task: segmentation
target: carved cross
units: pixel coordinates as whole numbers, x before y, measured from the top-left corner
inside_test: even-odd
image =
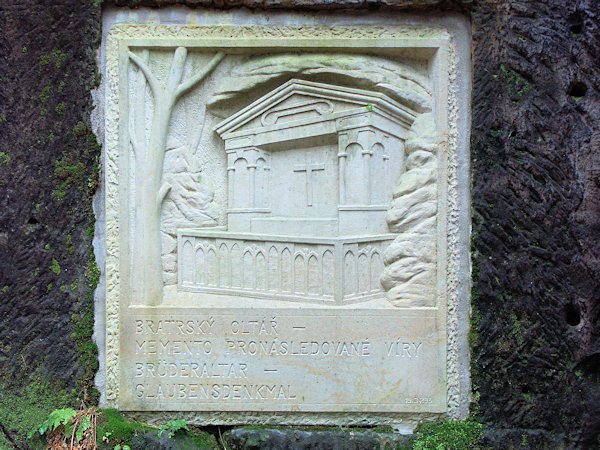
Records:
[[[303,166],[295,166],[293,170],[295,172],[305,172],[306,186],[307,202],[307,206],[313,206],[313,188],[312,188],[314,180],[313,177],[313,173],[316,171],[324,171],[325,169],[324,164],[307,164]]]

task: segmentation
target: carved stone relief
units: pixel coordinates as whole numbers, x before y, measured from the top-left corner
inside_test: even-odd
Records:
[[[446,348],[446,276],[448,191],[449,117],[446,111],[452,48],[444,30],[364,27],[328,29],[251,27],[242,30],[257,41],[239,40],[239,28],[218,27],[175,27],[152,25],[118,25],[111,32],[107,46],[107,165],[107,397],[111,405],[130,410],[321,412],[326,413],[444,413],[448,407]],[[301,394],[299,381],[314,380],[316,392]],[[359,47],[350,54],[343,51],[347,39]],[[373,385],[395,386],[374,395]],[[334,376],[331,370],[341,364],[345,368]],[[426,36],[413,48],[416,36]]]

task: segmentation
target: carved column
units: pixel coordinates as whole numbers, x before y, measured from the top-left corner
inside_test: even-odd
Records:
[[[235,183],[235,167],[234,163],[236,158],[236,152],[229,151],[227,154],[228,165],[227,167],[228,189],[228,208],[234,208]]]
[[[256,164],[250,165],[249,163],[248,167],[249,175],[249,197],[250,203],[249,208],[255,208],[256,198]]]
[[[339,199],[339,205],[344,205],[346,201],[345,185],[346,183],[345,177],[346,165],[346,157],[347,159],[346,147],[349,139],[348,134],[344,133],[338,135],[338,167]]]
[[[367,205],[371,204],[371,162],[372,152],[370,147],[363,147],[362,155],[363,161],[363,175],[364,191],[363,204]]]
[[[391,192],[390,171],[390,166],[389,143],[390,137],[387,135],[383,135],[381,140],[382,150],[382,155],[384,174],[384,191],[386,194]],[[386,204],[388,200],[384,198],[384,204]]]

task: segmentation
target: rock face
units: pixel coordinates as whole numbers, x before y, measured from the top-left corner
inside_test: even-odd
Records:
[[[0,222],[0,377],[1,385],[25,379],[29,376],[56,378],[74,387],[90,368],[79,365],[78,344],[71,337],[86,312],[92,314],[88,272],[91,246],[88,228],[93,225],[92,199],[98,180],[97,173],[99,150],[90,126],[92,103],[90,92],[96,84],[95,50],[99,42],[99,9],[86,2],[62,0],[49,5],[44,1],[24,3],[9,0],[3,3],[0,12]],[[93,346],[86,338],[88,349]]]
[[[377,433],[370,431],[295,430],[287,428],[281,429],[266,429],[234,429],[226,432],[223,436],[223,440],[229,449],[236,450],[240,449],[255,450],[268,450],[287,449],[291,450],[310,449],[355,450],[364,449],[409,448],[412,442],[410,437],[392,433]]]
[[[500,429],[528,428],[565,435],[567,447],[596,445],[600,424],[600,393],[598,386],[600,371],[598,299],[600,248],[598,244],[600,154],[598,150],[600,122],[598,96],[600,35],[598,27],[599,3],[591,1],[567,2],[556,0],[530,2],[483,2],[474,9],[474,77],[472,149],[473,183],[473,228],[474,300],[477,334],[473,354],[474,379],[480,395],[479,405],[483,420]]]
[[[160,6],[175,4],[223,7],[237,6],[310,9],[391,7],[418,10],[455,9],[471,15],[473,24],[474,60],[472,158],[473,180],[473,279],[474,283],[473,376],[480,419],[486,423],[488,444],[500,447],[520,444],[526,436],[528,444],[585,448],[597,443],[600,426],[600,355],[598,294],[600,290],[600,160],[599,145],[600,5],[593,0],[481,1],[387,0],[373,2],[317,0],[239,0],[220,2],[208,0],[115,0],[117,5]],[[0,368],[2,384],[15,380],[8,374],[35,374],[73,383],[84,375],[71,334],[74,330],[73,314],[83,313],[91,301],[86,296],[90,240],[86,232],[92,216],[91,199],[96,182],[94,166],[98,153],[90,134],[91,90],[95,82],[95,50],[99,33],[99,6],[74,0],[48,2],[4,0],[0,12],[0,266]]]

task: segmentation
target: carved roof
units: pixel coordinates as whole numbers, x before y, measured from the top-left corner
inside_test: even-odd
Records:
[[[258,131],[262,128],[279,128],[301,120],[317,121],[332,118],[334,114],[338,117],[346,111],[356,112],[357,108],[364,108],[364,112],[374,112],[383,115],[407,128],[411,126],[418,113],[383,94],[376,92],[302,80],[292,79],[218,124],[214,130],[224,139],[245,134],[244,132]]]

